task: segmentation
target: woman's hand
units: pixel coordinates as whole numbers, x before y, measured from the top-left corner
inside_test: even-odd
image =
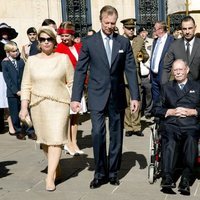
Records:
[[[19,113],[19,117],[22,121],[26,119],[25,118],[29,115],[28,109],[21,109]]]

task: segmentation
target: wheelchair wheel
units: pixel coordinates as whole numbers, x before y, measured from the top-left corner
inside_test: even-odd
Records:
[[[153,165],[150,165],[148,171],[148,179],[150,184],[153,184],[154,182],[154,173],[155,169]]]

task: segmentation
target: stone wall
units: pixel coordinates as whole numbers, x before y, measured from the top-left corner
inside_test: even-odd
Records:
[[[62,20],[61,5],[61,0],[11,0],[7,1],[3,0],[0,0],[0,23],[4,22],[16,29],[17,32],[19,33],[17,38],[15,40],[18,44],[20,51],[22,45],[27,43],[28,41],[27,34],[26,36],[26,31],[29,27],[34,26],[37,30],[40,26],[44,19],[49,18],[53,19],[58,25],[61,21]]]

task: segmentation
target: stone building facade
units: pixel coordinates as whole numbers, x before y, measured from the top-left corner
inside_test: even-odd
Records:
[[[3,0],[0,0],[0,23],[4,22],[16,29],[19,34],[15,41],[18,43],[19,47],[28,42],[28,39],[26,35],[26,31],[30,26],[34,26],[37,30],[41,25],[42,21],[47,18],[51,18],[59,25],[62,21],[67,19],[66,14],[66,5],[69,4],[70,0],[11,0],[7,1]],[[119,19],[117,25],[122,34],[122,25],[119,21],[126,18],[133,18],[137,17],[139,8],[135,9],[139,4],[143,0],[85,0],[85,2],[89,2],[89,13],[90,17],[91,25],[94,30],[98,31],[100,27],[99,16],[99,12],[101,8],[105,5],[112,5],[118,10],[119,14]],[[162,2],[167,1],[168,0],[152,0],[158,2],[158,6]],[[197,19],[196,21],[199,22],[199,18],[200,15],[196,15]],[[200,29],[200,24],[196,26]],[[76,2],[80,2],[80,0],[75,0]]]

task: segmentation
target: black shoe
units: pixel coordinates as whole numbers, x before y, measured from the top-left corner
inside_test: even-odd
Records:
[[[128,137],[132,136],[134,132],[132,131],[126,131],[125,134],[126,137]]]
[[[20,140],[26,140],[25,134],[21,133],[17,133],[19,134],[16,134],[16,138]]]
[[[93,189],[98,188],[102,185],[107,183],[108,181],[105,179],[98,179],[94,178],[91,182],[90,185],[90,189]]]
[[[182,177],[178,187],[178,190],[181,194],[186,195],[190,195],[190,188],[189,181],[186,177]]]
[[[38,139],[37,138],[36,134],[33,132],[29,134],[28,133],[28,138],[34,140]]]
[[[16,133],[13,133],[9,132],[9,135],[14,136],[16,136]]]
[[[176,185],[171,177],[166,177],[162,179],[161,183],[161,187],[164,188],[176,188]]]
[[[132,134],[142,137],[145,135],[141,132],[143,131],[136,131]]]
[[[120,185],[120,182],[118,178],[117,177],[113,177],[109,179],[109,181],[111,185],[116,185],[114,186]]]

